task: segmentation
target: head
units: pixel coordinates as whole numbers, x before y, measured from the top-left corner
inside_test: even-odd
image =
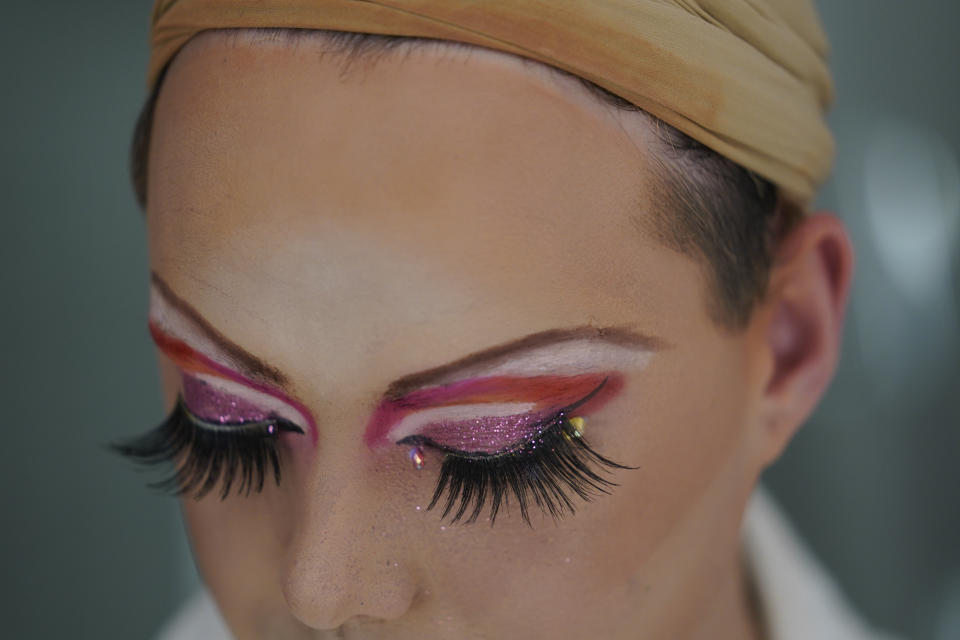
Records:
[[[169,406],[197,389],[191,363],[205,362],[208,407],[232,403],[232,423],[279,415],[289,427],[275,440],[280,482],[271,477],[248,495],[188,492],[182,504],[198,567],[234,633],[241,638],[300,637],[693,637],[709,628],[741,633],[750,620],[738,550],[742,511],[761,471],[776,459],[823,395],[836,363],[853,252],[842,226],[833,216],[803,214],[769,183],[616,96],[582,79],[513,55],[450,42],[309,32],[233,30],[196,36],[173,60],[143,114],[135,145],[134,179],[146,210],[154,291],[151,310]],[[553,460],[518,440],[556,443],[603,479],[578,496],[576,479],[543,470]],[[506,455],[521,481],[501,483],[504,504],[492,510],[497,483],[478,480]],[[485,491],[483,498],[455,491],[446,473]],[[523,490],[536,475],[548,486]],[[587,450],[623,466],[600,464]],[[203,356],[184,358],[183,344]]]

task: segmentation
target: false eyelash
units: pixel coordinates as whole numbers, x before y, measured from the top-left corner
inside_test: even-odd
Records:
[[[433,497],[426,510],[432,510],[447,493],[441,518],[451,517],[450,522],[455,523],[467,516],[463,523],[470,524],[477,520],[488,498],[491,503],[489,519],[492,526],[502,506],[508,505],[511,494],[516,498],[522,518],[530,527],[530,501],[556,521],[568,513],[576,513],[571,493],[588,502],[599,494],[610,494],[609,488],[618,484],[599,474],[617,469],[637,469],[613,461],[596,452],[574,428],[569,420],[570,412],[593,397],[606,384],[606,380],[584,398],[558,411],[553,418],[544,421],[540,435],[512,452],[491,454],[458,452],[437,445],[427,438],[412,435],[399,443],[429,446],[445,453]]]
[[[264,421],[218,424],[205,421],[194,415],[186,406],[182,397],[178,397],[176,407],[162,424],[145,434],[133,440],[110,445],[114,451],[145,465],[151,466],[172,462],[175,466],[174,472],[162,480],[150,483],[150,487],[178,495],[192,494],[196,500],[203,497],[221,483],[220,498],[226,500],[238,477],[237,495],[246,495],[262,492],[269,466],[276,483],[280,482],[280,461],[277,440],[281,431],[303,433],[302,429],[287,420],[276,418]]]

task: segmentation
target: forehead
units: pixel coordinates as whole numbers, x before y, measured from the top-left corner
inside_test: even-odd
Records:
[[[481,346],[543,329],[594,322],[633,323],[643,309],[668,312],[663,270],[693,271],[687,261],[652,243],[642,233],[642,220],[651,207],[647,151],[632,124],[570,83],[504,54],[478,49],[465,54],[426,49],[380,57],[375,64],[355,64],[347,74],[340,58],[324,54],[322,43],[243,40],[213,35],[200,37],[179,55],[168,74],[157,107],[149,163],[148,221],[153,265],[188,298],[220,296],[222,302],[207,310],[216,324],[241,337],[267,325],[249,315],[251,302],[291,309],[327,330],[349,330],[382,336],[391,327],[436,329],[438,315],[456,320],[450,339],[474,328]]]
[[[262,39],[241,31],[208,33],[194,39],[176,59],[162,91],[155,120],[161,123],[153,142],[154,160],[163,163],[161,181],[177,166],[209,159],[220,175],[235,175],[276,158],[312,160],[296,174],[284,167],[289,183],[309,172],[312,182],[325,179],[313,170],[321,154],[340,170],[324,180],[348,190],[377,186],[377,194],[402,184],[432,183],[440,187],[442,177],[476,175],[476,184],[493,177],[504,192],[522,182],[522,192],[554,191],[573,173],[599,184],[589,195],[615,184],[635,197],[645,181],[647,158],[642,140],[645,121],[602,104],[573,79],[548,71],[545,65],[473,46],[466,50],[428,45],[345,60],[320,38]],[[359,163],[367,170],[356,172]]]

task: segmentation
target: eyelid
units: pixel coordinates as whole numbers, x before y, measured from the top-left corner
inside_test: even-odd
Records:
[[[396,444],[429,446],[442,452],[465,457],[490,457],[505,454],[534,442],[548,430],[558,425],[562,418],[576,412],[577,415],[588,414],[584,407],[601,394],[610,382],[610,378],[606,377],[586,395],[563,406],[555,406],[545,411],[535,411],[503,418],[483,418],[479,420],[487,423],[486,427],[475,425],[472,430],[462,422],[440,426],[441,437],[431,431],[429,426],[422,432],[399,439]]]
[[[554,423],[559,412],[555,411],[549,414],[533,412],[508,416],[478,419],[471,424],[467,421],[427,425],[424,429],[417,433],[399,440],[397,444],[425,444],[446,453],[483,456],[502,454],[524,446],[536,438]]]
[[[409,436],[420,434],[425,428],[434,423],[457,421],[466,422],[481,419],[493,419],[501,417],[505,418],[521,414],[527,414],[535,411],[536,405],[532,403],[499,403],[497,404],[475,404],[444,406],[421,410],[410,414],[401,419],[391,430],[389,436],[392,441],[398,442]]]
[[[150,320],[148,327],[152,338],[160,351],[169,358],[181,373],[205,378],[218,385],[236,390],[241,398],[256,394],[256,398],[271,398],[265,403],[272,409],[276,410],[277,415],[295,424],[306,426],[310,432],[312,443],[316,445],[318,438],[318,430],[311,414],[303,404],[281,392],[262,383],[251,380],[206,355],[195,350],[184,341],[169,335]]]
[[[481,445],[475,450],[489,450],[534,437],[538,422],[549,421],[549,416],[564,407],[576,406],[582,412],[588,413],[597,409],[618,393],[623,384],[623,375],[617,372],[607,372],[602,374],[577,376],[541,376],[529,378],[483,378],[424,392],[415,392],[395,401],[384,401],[372,415],[366,436],[376,438],[378,430],[386,442],[397,443],[418,435],[428,437],[435,443],[462,450],[468,450],[449,444],[472,441]],[[527,402],[510,402],[510,397],[523,397]],[[462,404],[456,404],[457,397],[468,399]],[[435,436],[445,434],[444,442]]]
[[[188,420],[192,422],[205,431],[218,432],[225,434],[248,434],[257,433],[262,437],[270,437],[286,431],[300,434],[304,433],[303,429],[283,417],[277,416],[265,416],[260,419],[252,420],[241,420],[234,422],[224,422],[208,420],[194,413],[182,395],[178,399],[178,406]]]
[[[237,424],[267,421],[272,417],[280,418],[294,424],[303,423],[303,417],[286,403],[270,395],[253,390],[249,386],[217,376],[182,371],[182,391],[181,396],[187,409],[203,422],[211,424]]]

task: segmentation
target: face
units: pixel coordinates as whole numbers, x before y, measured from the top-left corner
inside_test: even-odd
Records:
[[[357,66],[347,75],[320,44],[235,41],[213,33],[194,40],[174,61],[158,103],[149,164],[148,224],[152,271],[151,328],[159,349],[169,407],[181,395],[195,425],[266,457],[262,491],[257,470],[237,467],[230,496],[221,500],[222,481],[200,499],[184,498],[183,507],[199,570],[237,638],[481,638],[684,637],[705,621],[726,619],[742,602],[738,549],[738,522],[759,470],[753,426],[765,364],[754,331],[723,331],[708,316],[706,281],[698,262],[661,245],[646,230],[656,202],[645,125],[599,104],[573,86],[505,55],[478,50],[468,56],[425,50]],[[577,463],[613,484],[587,482]],[[429,509],[439,478],[446,478],[436,505]],[[608,466],[590,452],[630,468]],[[242,480],[255,489],[236,495]]]

